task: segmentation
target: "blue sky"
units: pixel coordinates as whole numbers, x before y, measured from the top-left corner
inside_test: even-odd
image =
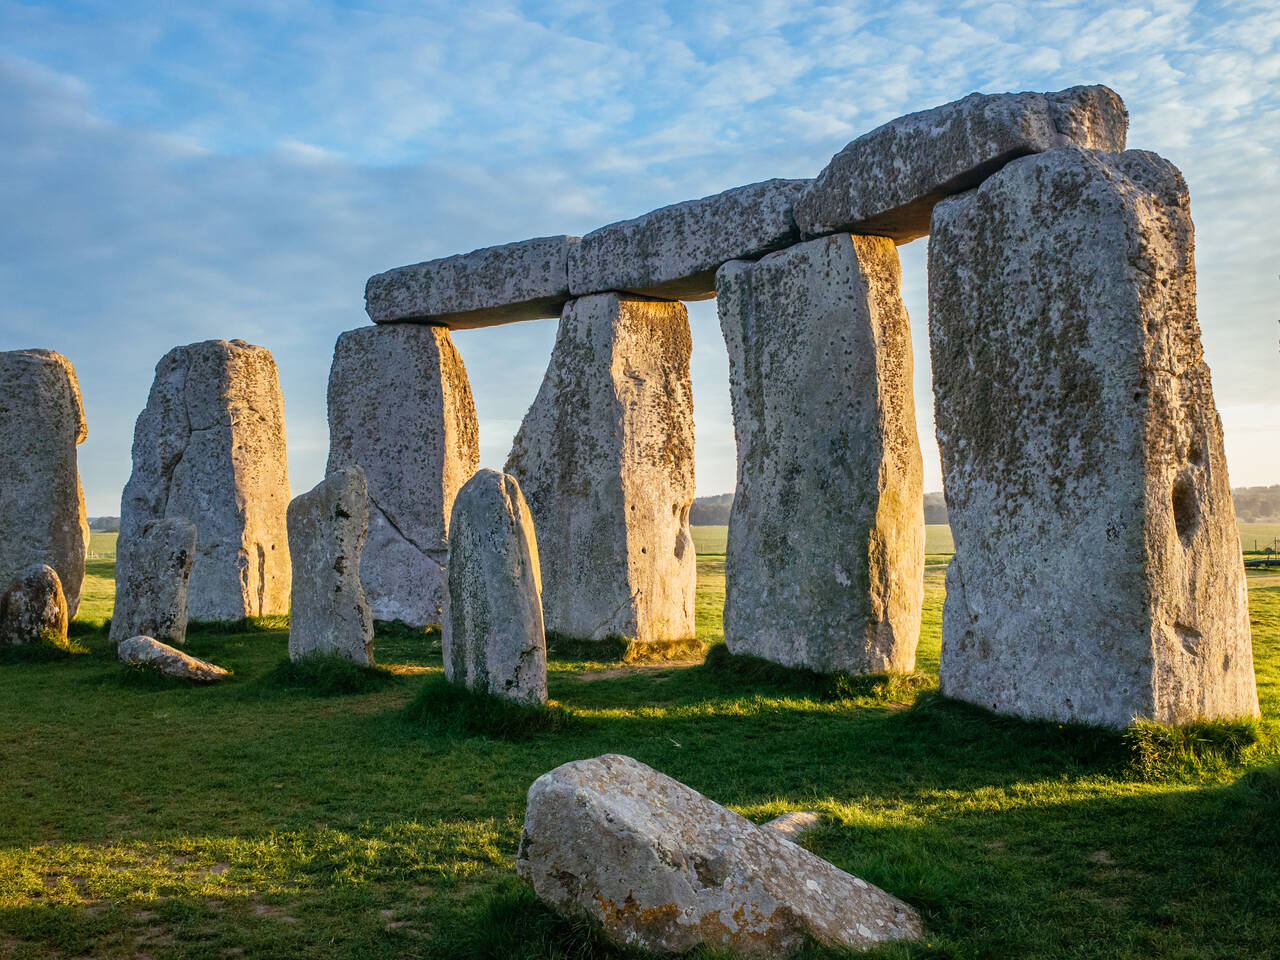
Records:
[[[293,488],[299,493],[321,479],[327,446],[324,397],[333,344],[341,331],[364,324],[362,289],[369,274],[409,262],[533,236],[585,232],[609,221],[767,177],[812,177],[845,142],[886,120],[978,91],[1052,90],[1078,83],[1108,83],[1124,97],[1131,113],[1130,146],[1154,150],[1178,163],[1191,187],[1196,226],[1200,317],[1235,485],[1280,483],[1280,365],[1277,354],[1280,276],[1280,23],[1273,2],[1121,4],[1037,3],[638,2],[296,3],[16,3],[0,1],[0,350],[41,346],[63,351],[78,367],[90,426],[80,463],[90,514],[115,514],[128,472],[132,429],[159,357],[174,345],[210,338],[242,338],[271,348],[282,371]],[[556,323],[543,321],[454,334],[476,391],[483,463],[499,468],[546,367]],[[712,302],[691,305],[699,494],[731,491],[735,464],[725,356]],[[927,489],[940,489],[928,376],[923,240],[902,248],[905,296],[915,331],[917,398]]]

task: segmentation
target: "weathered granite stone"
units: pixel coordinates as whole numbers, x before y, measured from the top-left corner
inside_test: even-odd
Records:
[[[229,676],[230,672],[209,662],[196,658],[147,636],[136,636],[120,642],[117,647],[118,657],[125,664],[152,667],[169,676],[201,683],[216,682]]]
[[[130,578],[128,545],[147,521],[180,515],[197,524],[198,546],[189,581],[188,613],[192,620],[223,621],[288,612],[290,570],[285,515],[289,499],[283,404],[274,360],[267,349],[242,342],[213,340],[174,348],[159,361],[146,407],[137,420],[133,445],[133,472],[122,496],[120,542],[126,566],[117,568],[117,577]]]
[[[691,339],[686,308],[680,304],[602,294],[573,300],[564,309],[547,375],[516,437],[505,471],[517,478],[533,516],[540,556],[543,610],[547,631],[568,637],[601,640],[615,636],[644,642],[688,639],[694,635],[695,556],[687,522],[694,491],[693,421],[689,366]]]
[[[420,626],[439,623],[446,584],[448,520],[456,492],[478,468],[478,426],[466,370],[446,328],[413,324],[387,324],[347,331],[337,340],[328,388],[330,443],[327,473],[353,464],[362,467],[368,484],[370,504],[369,533],[360,562],[360,577],[374,618]]]
[[[89,534],[77,464],[76,446],[88,435],[75,369],[66,357],[46,349],[0,351],[0,584],[8,584],[32,564],[48,564],[58,573],[71,617],[79,606]]]
[[[730,360],[730,378],[738,456],[737,486],[731,513],[725,567],[724,632],[730,651],[821,671],[877,672],[913,670],[923,595],[924,537],[921,458],[914,414],[910,325],[900,294],[900,267],[893,242],[885,238],[838,235],[801,244],[753,263],[727,263],[718,274],[718,309]]]
[[[636,219],[609,224],[588,234],[569,250],[569,287],[575,296],[614,290],[668,299],[703,300],[715,296],[715,272],[723,263],[737,259],[753,259],[795,243],[801,238],[792,214],[793,201],[810,181],[773,179],[725,191],[716,195],[660,208]]]
[[[822,815],[814,811],[788,811],[763,824],[765,828],[773,830],[793,841],[818,825]]]
[[[887,236],[902,244],[928,233],[931,208],[943,197],[973,188],[1013,158],[1069,144],[1109,151],[1124,150],[1128,116],[1121,98],[1105,86],[1078,86],[1054,93],[973,94],[952,103],[896,119],[854,140],[841,150],[795,202],[795,217],[800,229],[809,237],[840,231]]]
[[[771,830],[756,825],[675,780],[627,756],[607,755],[565,764],[538,778],[529,790],[524,828],[516,860],[517,871],[543,901],[564,914],[584,913],[599,921],[613,940],[661,953],[681,953],[702,944],[758,957],[786,957],[799,950],[807,936],[826,944],[863,949],[892,939],[920,937],[924,929],[913,908],[880,889],[842,871]]]
[[[449,561],[449,583],[442,629],[444,669],[447,680],[523,704],[545,703],[547,697],[545,636],[540,597],[541,582],[533,519],[515,478],[488,469],[479,471],[464,485],[453,505]]]
[[[68,607],[58,574],[54,568],[46,564],[36,563],[25,569],[0,598],[0,644],[21,645],[44,639],[59,644],[66,643],[69,617]]]
[[[182,645],[185,638],[189,579],[195,556],[197,529],[187,518],[174,516],[144,523],[135,535],[117,545],[117,567],[124,573],[117,577],[115,598],[110,630],[110,641],[117,643],[134,636],[149,636]]]
[[[294,499],[288,507],[288,529],[293,571],[290,618],[289,654],[292,661],[311,656],[340,656],[366,666],[373,661],[373,620],[360,578],[361,557],[367,534],[370,510],[366,479],[360,467],[354,465],[336,470],[309,492]]]
[[[369,278],[365,289],[366,311],[375,323],[417,321],[462,329],[557,316],[569,295],[567,260],[571,248],[579,242],[577,237],[559,236],[520,241],[393,269]]]
[[[1003,713],[1123,727],[1139,716],[1165,723],[1258,713],[1244,579],[1220,427],[1196,321],[1192,228],[1186,184],[1171,163],[1144,151],[1107,155],[1066,148],[1014,161],[974,192],[938,204],[929,249],[930,321],[937,427],[955,555],[948,569],[943,619],[941,686],[945,693]]]

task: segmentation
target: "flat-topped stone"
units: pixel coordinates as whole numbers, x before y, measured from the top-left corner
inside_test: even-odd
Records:
[[[1128,117],[1122,99],[1106,86],[1076,86],[1054,93],[973,94],[948,104],[895,119],[858,138],[841,150],[795,201],[795,219],[807,237],[843,231],[886,236],[901,244],[928,234],[931,212],[938,199],[973,188],[1012,159],[1070,144],[1105,151],[1124,150]]]
[[[568,255],[579,239],[568,235],[524,240],[397,268],[370,277],[365,290],[366,312],[375,323],[415,321],[463,329],[558,316],[569,295]]]
[[[574,296],[607,291],[628,292],[672,300],[704,300],[715,296],[715,271],[728,260],[753,259],[795,243],[800,237],[792,213],[793,201],[811,181],[773,179],[724,191],[712,196],[663,207],[638,218],[606,225],[588,234],[569,250],[569,287]]]

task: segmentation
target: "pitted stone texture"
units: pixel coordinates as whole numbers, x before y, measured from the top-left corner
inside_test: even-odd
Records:
[[[310,656],[339,656],[365,666],[373,662],[373,621],[360,578],[361,555],[367,534],[370,510],[367,483],[360,466],[338,468],[312,490],[294,499],[288,507],[289,542],[293,568],[288,654],[294,661]]]
[[[569,295],[567,258],[572,247],[578,243],[577,237],[559,236],[520,241],[393,269],[369,278],[365,288],[366,312],[375,323],[414,321],[464,329],[557,316]]]
[[[569,302],[562,317],[548,371],[516,437],[505,471],[517,478],[534,518],[543,583],[542,602],[547,632],[580,639],[623,638],[645,642],[688,639],[694,635],[695,556],[687,521],[694,492],[694,443],[689,365],[691,340],[686,307],[679,304],[601,294]]]
[[[943,610],[942,691],[1002,713],[1122,727],[1139,716],[1166,723],[1257,714],[1246,591],[1220,428],[1196,318],[1192,228],[1186,184],[1171,163],[1144,151],[1102,154],[1067,148],[1015,161],[972,193],[946,201],[935,210],[929,253],[930,324],[938,438],[955,547]]]
[[[197,528],[185,516],[145,522],[136,534],[120,544],[117,551],[117,567],[125,573],[118,577],[110,631],[110,641],[117,643],[137,635],[151,636],[170,643],[183,644],[185,637],[189,578],[195,557],[197,538]]]
[[[564,914],[585,913],[599,921],[613,940],[661,953],[681,953],[702,944],[755,957],[786,957],[798,951],[807,936],[826,944],[863,949],[894,939],[919,937],[924,930],[913,908],[880,889],[842,871],[771,830],[756,825],[675,780],[627,756],[607,755],[564,764],[536,780],[529,790],[524,828],[516,861],[517,871],[543,901]]]
[[[148,636],[136,636],[120,642],[117,647],[118,657],[125,664],[152,667],[169,676],[199,683],[217,682],[229,676],[229,671],[206,661],[196,658]]]
[[[68,607],[58,574],[54,568],[46,564],[36,563],[23,570],[0,599],[0,644],[21,645],[44,639],[60,645],[66,642],[69,617]]]
[[[420,626],[440,623],[443,598],[447,589],[448,519],[456,493],[478,467],[478,426],[466,370],[446,328],[413,324],[387,324],[348,331],[338,338],[328,385],[330,444],[327,473],[355,464],[364,470],[370,498],[369,532],[360,563],[360,578],[374,618]]]
[[[795,243],[801,238],[792,214],[793,202],[810,181],[774,179],[732,189],[710,197],[667,206],[635,219],[611,224],[587,234],[569,252],[569,283],[574,296],[613,290],[669,299],[702,300],[715,296],[715,271],[726,262],[737,259],[753,259]]]
[[[730,360],[730,378],[738,456],[737,486],[731,513],[725,567],[724,631],[729,650],[815,671],[883,672],[913,670],[923,599],[924,532],[921,455],[915,426],[909,320],[900,295],[900,269],[895,246],[886,238],[839,235],[806,242],[753,263],[732,262],[718,274],[718,310]]]
[[[796,201],[795,216],[800,228],[808,237],[840,231],[887,236],[901,244],[929,233],[931,208],[943,197],[971,189],[1012,159],[1070,144],[1107,151],[1124,150],[1128,116],[1121,98],[1106,86],[1078,86],[1054,93],[975,94],[939,107],[898,118],[854,140],[842,149]]]
[[[445,678],[473,689],[524,704],[545,703],[547,696],[545,635],[540,597],[541,581],[533,519],[515,478],[488,469],[480,471],[463,487],[453,505],[449,562],[449,589],[446,595],[442,634]]]
[[[60,579],[71,617],[79,606],[89,534],[78,470],[76,446],[88,435],[75,369],[67,358],[50,350],[35,349],[0,352],[0,584],[8,584],[32,564],[43,563],[55,568]]]
[[[127,562],[129,542],[147,521],[181,515],[196,524],[199,542],[189,581],[188,614],[192,620],[223,621],[288,612],[290,569],[285,518],[289,497],[283,404],[275,361],[267,349],[240,341],[213,340],[174,348],[159,361],[146,407],[137,420],[133,445],[133,472],[122,496],[120,542]],[[118,565],[117,576],[127,579],[132,574]]]

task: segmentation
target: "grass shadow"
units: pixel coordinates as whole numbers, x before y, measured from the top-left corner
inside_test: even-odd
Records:
[[[42,633],[37,639],[25,644],[0,644],[0,665],[33,664],[41,664],[65,661],[89,654],[89,648],[75,640],[65,639]]]
[[[277,694],[293,694],[320,697],[346,696],[373,693],[403,682],[403,678],[380,666],[364,666],[339,656],[308,656],[298,660],[284,659],[246,687],[246,693],[259,697]]]
[[[754,656],[731,653],[726,644],[718,643],[709,648],[701,670],[720,686],[739,686],[805,695],[824,701],[867,699],[889,702],[911,701],[919,692],[936,687],[936,677],[925,673],[856,675],[844,672],[820,673],[809,669],[785,666]]]
[[[426,680],[413,701],[405,710],[405,719],[433,733],[446,734],[478,735],[506,741],[521,741],[540,734],[558,734],[572,732],[583,726],[583,720],[554,702],[543,705],[521,705],[496,696],[471,690],[448,681],[442,676],[432,676]]]

